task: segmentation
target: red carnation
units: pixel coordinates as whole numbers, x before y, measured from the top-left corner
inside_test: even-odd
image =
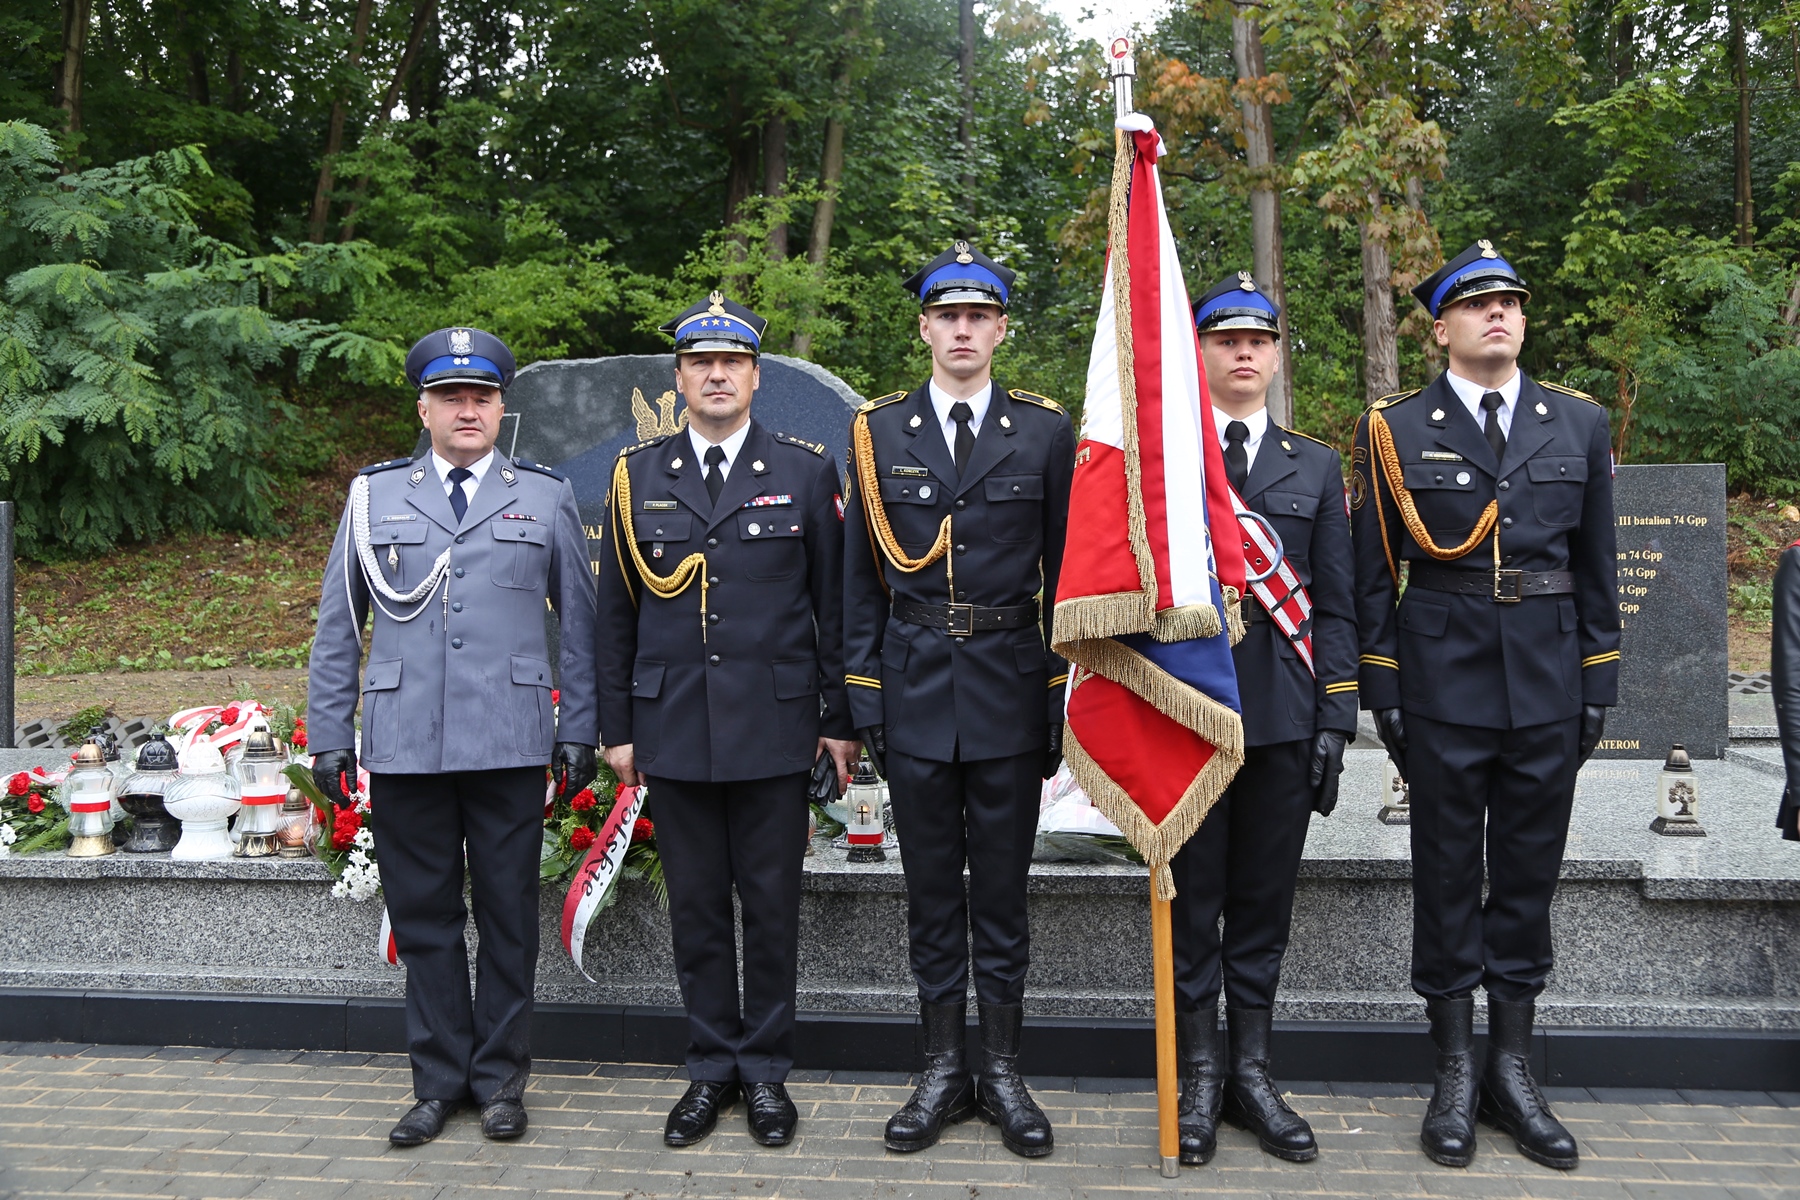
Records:
[[[27,809],[33,815],[41,814],[45,808],[45,803],[42,797],[34,794],[27,800]]]
[[[594,809],[597,805],[598,801],[591,788],[585,788],[570,801],[570,806],[573,811],[582,812]]]
[[[25,794],[30,790],[31,782],[29,775],[25,772],[19,772],[11,777],[7,786],[7,793],[13,796],[20,796]]]
[[[353,844],[353,839],[362,826],[362,819],[355,809],[339,809],[334,816],[331,840],[334,849],[342,851],[350,849]]]
[[[570,844],[572,849],[578,852],[585,851],[593,845],[596,839],[594,832],[590,829],[585,827],[577,827],[570,836]]]
[[[236,723],[239,718],[239,708],[234,705],[223,710],[217,717],[218,722],[223,726],[229,726]]]
[[[560,704],[560,689],[553,688],[551,692],[551,697],[553,705],[557,705]]]
[[[297,749],[304,749],[308,744],[305,721],[303,717],[296,721],[290,741],[292,746]]]
[[[633,826],[632,837],[633,844],[651,840],[654,836],[654,827],[652,821],[646,818],[638,818]]]

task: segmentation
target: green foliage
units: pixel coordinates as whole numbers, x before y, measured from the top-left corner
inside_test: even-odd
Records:
[[[186,186],[210,173],[198,149],[187,147],[57,177],[58,148],[45,130],[24,122],[0,123],[0,492],[18,503],[18,544],[27,554],[100,550],[127,536],[142,539],[172,530],[221,527],[270,532],[279,528],[271,500],[279,418],[292,415],[275,382],[284,372],[302,379],[324,364],[349,378],[386,383],[397,373],[398,354],[392,345],[298,313],[303,305],[364,299],[382,280],[380,265],[359,247],[278,245],[272,253],[251,256],[198,230]]]

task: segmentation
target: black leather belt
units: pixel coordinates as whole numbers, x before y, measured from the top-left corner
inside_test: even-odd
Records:
[[[891,608],[892,615],[902,621],[927,628],[942,629],[955,636],[966,636],[978,631],[1000,630],[1030,627],[1038,623],[1039,608],[1035,600],[1027,604],[1007,607],[988,607],[958,603],[934,605],[895,599]]]
[[[1576,585],[1571,571],[1534,572],[1496,568],[1460,568],[1431,563],[1413,562],[1410,568],[1409,586],[1447,593],[1485,596],[1497,603],[1514,603],[1526,597],[1574,593]]]

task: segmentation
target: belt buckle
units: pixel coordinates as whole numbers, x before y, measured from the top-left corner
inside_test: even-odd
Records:
[[[946,632],[952,636],[972,636],[974,631],[975,605],[967,603],[953,603],[946,604]]]
[[[1522,570],[1494,568],[1492,601],[1496,603],[1519,603],[1523,597]]]

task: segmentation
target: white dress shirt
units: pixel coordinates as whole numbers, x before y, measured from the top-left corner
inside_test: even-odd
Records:
[[[956,423],[950,414],[951,407],[958,401],[932,380],[929,384],[929,396],[944,437],[954,459],[955,449]],[[971,435],[978,435],[986,413],[990,405],[993,386],[991,382],[976,395],[963,402],[968,404],[973,414],[969,424]]]
[[[1475,421],[1478,427],[1485,429],[1486,412],[1481,406],[1481,400],[1484,394],[1490,390],[1499,392],[1503,400],[1503,405],[1498,411],[1499,426],[1503,434],[1509,437],[1513,415],[1521,390],[1522,374],[1515,369],[1510,379],[1496,388],[1489,388],[1465,379],[1447,370],[1446,377],[1450,385]]]
[[[467,468],[472,472],[472,477],[461,481],[466,500],[472,501],[482,481],[494,458],[494,452],[491,448],[488,453]],[[438,455],[434,449],[432,458],[447,497],[451,495],[452,484],[448,477],[455,465]]]
[[[733,464],[747,437],[749,425],[747,421],[722,442],[718,443],[725,455],[723,463],[719,464],[724,478],[728,479]],[[697,460],[701,465],[703,479],[710,473],[705,460],[705,453],[714,443],[708,441],[690,424],[688,428],[689,438]]]
[[[1243,443],[1247,459],[1246,474],[1253,469],[1260,444],[1269,425],[1266,406],[1244,418],[1233,418],[1214,405],[1216,431],[1221,449],[1229,448],[1229,442],[1226,435],[1228,423],[1233,420],[1241,420],[1249,430],[1249,434]]]

